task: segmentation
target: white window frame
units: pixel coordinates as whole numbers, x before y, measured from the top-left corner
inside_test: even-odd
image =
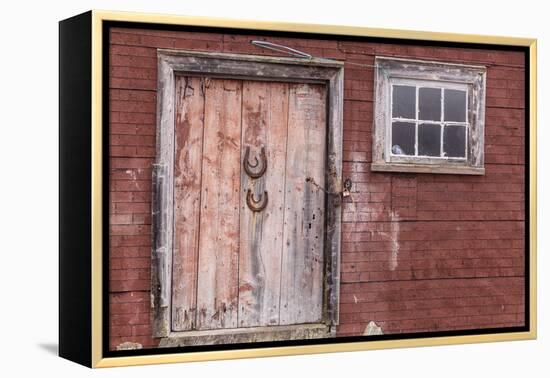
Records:
[[[375,87],[373,155],[371,170],[377,171],[431,173],[484,175],[484,132],[486,67],[480,66],[436,62],[387,57],[375,57]],[[444,104],[442,104],[441,121],[418,121],[418,91],[419,87],[466,90],[467,94],[465,122],[452,122],[444,121]],[[418,123],[430,123],[442,125],[442,132],[445,125],[461,125],[466,127],[466,157],[426,156],[418,156]],[[415,122],[415,156],[392,154],[391,146],[392,121]],[[392,112],[392,91],[394,85],[407,85],[416,87],[415,119],[402,119],[394,118]],[[441,151],[443,148],[443,133],[441,133]],[[440,100],[444,103],[444,92]]]

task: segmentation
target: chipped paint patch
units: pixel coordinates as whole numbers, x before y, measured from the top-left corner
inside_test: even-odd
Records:
[[[141,173],[141,169],[137,168],[138,169],[128,169],[124,172],[131,177],[131,180],[136,181],[137,179],[137,175]]]
[[[370,321],[365,328],[365,329],[363,333],[364,336],[381,335],[383,335],[383,332],[381,327],[377,325],[374,321]]]
[[[143,348],[142,344],[134,342],[125,342],[121,344],[119,344],[116,348],[116,350],[130,350],[141,349]]]

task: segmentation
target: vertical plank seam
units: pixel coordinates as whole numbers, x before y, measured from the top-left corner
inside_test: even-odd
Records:
[[[174,122],[173,126],[174,130],[173,135],[173,152],[175,156],[176,150],[176,134],[177,132],[176,127],[180,106],[183,105],[179,102],[181,89],[179,81],[174,74],[174,88],[175,86],[174,95]],[[168,310],[169,316],[168,322],[170,331],[174,330],[173,318],[173,313],[175,305],[174,300],[174,262],[172,262],[171,269],[171,279],[169,283],[170,287],[170,295],[171,299],[170,306]],[[173,216],[172,227],[173,230],[172,235],[172,248],[170,252],[173,258],[174,254],[175,238],[175,223],[176,223]],[[176,180],[174,175],[172,175],[173,179],[168,184],[174,186],[173,194],[173,198],[175,197],[175,182]],[[172,167],[174,171],[177,163],[174,158],[174,163]],[[184,78],[185,82],[185,86],[187,86],[187,78]],[[173,199],[172,204],[172,207],[175,207],[175,203]]]
[[[240,140],[239,163],[239,189],[238,228],[238,232],[237,234],[239,238],[238,242],[239,248],[238,247],[237,266],[237,303],[236,316],[237,328],[239,328],[240,314],[239,307],[240,309],[240,266],[241,242],[241,213],[242,199],[243,189],[241,185],[242,169],[242,165],[241,158],[242,160],[243,140],[243,114],[244,92],[244,80],[241,80],[240,83],[241,87],[240,112]]]
[[[175,199],[175,192],[174,187],[175,181],[174,172],[176,161],[175,163],[176,147],[176,129],[178,106],[178,82],[176,74],[173,70],[172,72],[174,89],[172,94],[173,96],[172,103],[176,109],[174,109],[174,116],[173,123],[169,126],[173,129],[172,136],[172,163],[170,168],[172,180],[167,184],[172,186],[172,199],[171,203],[172,207],[172,213],[174,213]],[[168,323],[170,331],[173,329],[173,310],[174,304],[172,300],[174,275],[174,262],[172,261],[170,268],[170,277],[169,284],[170,290],[169,294],[170,300],[170,304],[168,310]],[[172,228],[171,243],[171,248],[167,253],[171,254],[171,260],[173,260],[174,247],[175,243],[175,223],[174,216],[172,216],[172,224],[166,226]],[[187,78],[185,81],[185,86],[187,86]]]
[[[322,296],[321,321],[330,324],[332,285],[328,283],[329,278],[332,282],[332,271],[334,268],[332,265],[332,239],[329,235],[328,231],[333,215],[333,209],[331,209],[332,199],[329,194],[325,194],[324,204],[325,203],[324,235],[323,256]],[[325,151],[324,166],[325,185],[332,192],[337,191],[333,187],[333,182],[330,177],[330,173],[331,166],[330,159],[332,151],[330,147],[334,145],[333,135],[331,133],[333,129],[330,125],[332,120],[332,115],[330,111],[332,104],[331,100],[332,95],[330,81],[324,85],[325,91],[325,141],[326,147]]]
[[[265,135],[266,144],[271,144],[269,139],[270,135],[267,129],[273,127],[272,115],[273,113],[273,86],[276,85],[272,82],[268,83],[269,93],[269,107],[268,105],[269,113],[269,125],[264,129]],[[270,314],[270,310],[268,307],[267,314],[263,314],[266,318],[263,320],[266,321],[268,326],[271,318]],[[262,256],[262,265],[264,266],[264,270],[267,279],[267,270]],[[264,190],[267,190],[266,185],[264,185]],[[263,238],[263,226],[262,228],[262,240]],[[280,290],[278,294],[280,302]],[[261,307],[265,310],[263,303]],[[277,319],[277,325],[279,325],[279,321]],[[265,302],[265,293],[264,294],[264,304]],[[268,183],[267,182],[267,177],[264,182]],[[279,270],[279,276],[282,274]],[[263,290],[265,291],[265,286]],[[276,140],[275,143],[276,146]],[[272,197],[275,198],[275,196]],[[269,304],[272,305],[272,303]],[[286,163],[286,158],[285,161]]]
[[[260,302],[258,297],[256,300],[261,309],[257,316],[257,322],[261,325],[264,319],[266,309],[264,305],[265,301],[266,287],[268,278],[262,249],[263,232],[265,220],[265,211],[257,215],[258,221],[255,225],[254,234],[257,230],[257,242],[255,250],[252,251],[253,255],[255,253],[257,257],[258,269],[259,274],[263,277],[262,285],[259,284],[257,296],[261,298]],[[258,111],[261,115],[259,120],[258,127],[258,135],[266,146],[269,144],[267,128],[271,126],[271,83],[267,82],[263,82],[266,97],[267,97],[269,88],[269,103],[268,110],[269,124],[264,127],[265,121],[263,116],[267,101],[265,97],[263,101],[260,99],[258,103]],[[264,175],[256,181],[261,193],[261,189],[267,190],[267,179]],[[271,157],[267,160],[271,162]],[[258,223],[261,225],[258,229]],[[254,189],[256,189],[256,185],[254,185]]]
[[[206,111],[207,107],[207,98],[206,94],[207,90],[207,84],[205,79],[201,87],[203,92],[204,97],[203,108],[203,140],[202,144],[201,165],[201,175],[200,198],[201,204],[199,212],[199,222],[198,249],[198,253],[196,267],[197,271],[196,284],[196,298],[195,325],[195,329],[198,330],[202,329],[199,323],[200,318],[199,315],[201,311],[198,307],[199,301],[199,279],[200,273],[199,269],[201,254],[201,248],[202,219],[202,212],[203,208],[202,206],[204,189],[203,191],[203,179],[202,175],[204,172],[205,161],[204,156],[204,147],[206,143],[206,139],[207,115]]]
[[[290,89],[291,84],[286,82],[287,95],[287,99],[286,130],[285,159],[285,171],[283,187],[283,215],[282,236],[281,251],[280,276],[279,305],[279,326],[281,323],[281,309],[282,287],[283,273],[284,247],[286,243],[285,238],[285,231],[286,209],[286,182],[287,174],[288,152],[289,121],[290,107]]]
[[[205,120],[206,98],[206,92],[204,87],[205,83],[205,78],[201,76],[200,81],[199,94],[203,96],[202,125],[202,134],[201,151],[200,155],[201,159],[200,170],[199,197],[198,232],[197,231],[196,245],[195,268],[195,278],[194,289],[195,293],[194,298],[194,319],[192,329],[196,329],[198,322],[198,283],[200,247],[200,234],[201,232],[200,221],[202,213],[202,192],[203,170],[203,161],[205,137],[204,138],[205,128]]]
[[[267,279],[268,275],[266,265],[265,267],[264,257],[261,250],[260,255],[260,262],[263,269],[264,277],[264,284],[262,296],[262,301],[261,306],[263,313],[260,313],[260,324],[262,324],[262,314],[264,317],[263,321],[269,326],[270,310],[271,309],[267,308],[267,314],[265,313],[266,309],[264,305],[265,305],[265,292],[267,283]],[[270,135],[267,129],[273,127],[272,119],[273,107],[273,96],[272,92],[274,83],[272,82],[266,82],[269,90],[269,97],[268,114],[269,122],[267,126],[263,128],[265,144],[268,145],[272,144],[269,139]],[[262,215],[262,226],[260,230],[260,240],[263,240],[263,228],[264,220],[266,217],[267,212]],[[267,193],[267,176],[264,179],[264,189]],[[273,200],[276,196],[272,196]],[[280,297],[280,290],[279,292],[279,299]],[[267,250],[266,253],[270,253]],[[261,125],[261,119],[260,122]],[[276,140],[275,143],[276,146]],[[271,155],[270,158],[271,161]]]
[[[301,199],[301,204],[302,208],[301,213],[301,236],[304,242],[303,255],[302,268],[305,273],[308,267],[306,264],[308,255],[311,253],[311,236],[310,231],[305,231],[308,221],[310,221],[311,203],[313,201],[306,202],[307,194],[309,191],[311,196],[310,189],[306,183],[304,187],[303,197]],[[311,144],[307,142],[311,141],[311,128],[304,122],[304,137],[305,149],[304,164],[301,165],[301,178],[312,176],[316,180],[318,180],[310,166],[311,162]],[[309,299],[313,298],[313,280],[311,277],[309,283],[308,281],[307,291],[300,287],[300,292],[304,291],[306,293],[301,293],[308,295]],[[302,86],[307,86],[307,99],[310,103],[314,97],[313,92],[313,87],[303,83]],[[302,100],[302,112],[307,113],[307,108],[308,104]],[[308,299],[308,306],[307,310],[311,311],[311,303]],[[303,312],[302,319],[299,320],[306,322],[304,318],[308,316]],[[296,269],[297,260],[294,258],[294,266]],[[300,313],[300,310],[296,309],[294,310]],[[296,301],[292,304],[296,305]],[[306,214],[306,209],[309,210]],[[311,107],[311,103],[308,105]]]
[[[331,182],[327,178],[327,173],[330,168],[328,161],[330,157],[329,134],[331,128],[329,127],[330,119],[330,108],[329,97],[330,89],[326,82],[325,84],[322,84],[324,101],[322,101],[324,108],[325,121],[324,124],[323,152],[324,156],[322,160],[323,167],[321,176],[324,180],[323,187],[330,188]],[[325,243],[327,243],[326,236],[328,232],[327,221],[329,216],[327,211],[329,194],[324,193],[322,202],[324,207],[323,209],[324,217],[322,236],[321,239],[323,243],[321,250],[321,256],[323,260],[321,270],[321,288],[320,286],[321,299],[320,308],[321,312],[319,322],[322,322],[326,315],[324,303],[325,301],[325,283],[327,278],[326,269],[326,265],[330,262],[331,256],[325,256],[326,248]],[[334,189],[330,189],[331,192],[335,191]]]

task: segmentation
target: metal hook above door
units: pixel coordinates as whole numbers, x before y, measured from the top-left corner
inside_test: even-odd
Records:
[[[260,157],[261,162],[261,166],[259,170],[253,172],[253,169],[257,168],[260,163],[257,156],[254,157],[255,162],[252,165],[249,160],[250,150],[250,146],[246,147],[245,155],[243,161],[243,167],[247,175],[252,178],[258,178],[262,176],[266,172],[267,166],[267,159],[264,146],[261,148]]]
[[[261,194],[258,200],[255,199],[251,189],[249,189],[248,188],[246,201],[248,206],[251,210],[255,212],[259,212],[265,209],[268,203],[268,194],[265,190],[262,196]]]

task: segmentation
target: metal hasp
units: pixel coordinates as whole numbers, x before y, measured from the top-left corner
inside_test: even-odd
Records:
[[[345,198],[350,196],[351,192],[352,182],[350,178],[346,178],[344,182],[343,187],[342,196]]]
[[[243,162],[243,167],[247,175],[252,178],[258,178],[262,176],[266,172],[267,166],[267,158],[265,152],[265,148],[262,146],[260,154],[261,164],[261,168],[256,172],[252,171],[251,168],[253,169],[257,168],[260,162],[256,156],[254,157],[255,163],[251,164],[249,160],[250,150],[250,146],[247,146],[246,149]]]
[[[251,210],[255,212],[259,212],[265,209],[268,203],[268,195],[267,191],[264,191],[263,195],[260,195],[260,197],[257,201],[254,197],[254,195],[251,190],[252,189],[248,189],[246,201],[248,206]]]

